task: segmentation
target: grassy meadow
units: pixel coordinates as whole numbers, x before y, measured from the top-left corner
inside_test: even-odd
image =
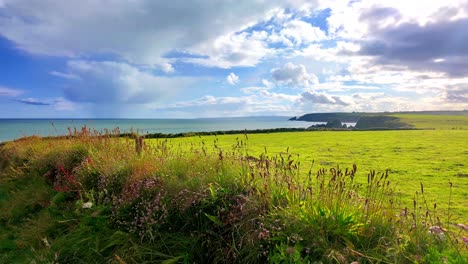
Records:
[[[422,182],[425,186],[431,203],[437,202],[444,207],[448,205],[449,191],[449,182],[453,183],[452,206],[458,217],[468,220],[468,130],[402,130],[398,131],[331,131],[260,134],[248,135],[247,141],[241,135],[225,135],[169,139],[168,142],[174,146],[187,146],[205,144],[217,145],[226,150],[234,149],[238,138],[246,142],[248,154],[257,157],[262,154],[272,156],[289,153],[295,161],[300,161],[302,173],[306,174],[310,169],[314,171],[323,168],[337,167],[350,168],[354,163],[358,169],[357,175],[364,181],[369,171],[374,170],[382,172],[389,170],[390,179],[400,192],[405,202],[411,203]],[[153,139],[146,142],[150,144],[157,139]]]
[[[445,115],[415,114],[394,114],[390,115],[400,118],[400,121],[406,123],[410,124],[414,127],[420,129],[446,129],[450,130],[461,129],[468,129],[468,112],[464,111],[457,115]]]
[[[446,129],[444,124],[433,130],[362,131],[317,131],[263,134],[203,136],[165,139],[145,139],[141,150],[132,137],[120,138],[84,129],[64,138],[48,138],[30,137],[0,145],[0,263],[352,263],[468,263],[468,203],[468,129]]]

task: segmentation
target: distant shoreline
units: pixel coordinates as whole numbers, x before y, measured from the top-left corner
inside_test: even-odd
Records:
[[[407,128],[384,128],[364,129],[350,128],[346,129],[342,128],[277,128],[275,129],[266,129],[244,130],[211,131],[201,132],[168,133],[155,133],[139,135],[135,133],[110,134],[104,135],[94,135],[91,137],[102,137],[125,138],[125,137],[134,138],[155,139],[192,137],[201,136],[233,135],[254,134],[284,133],[293,132],[318,132],[322,131],[337,132],[350,132],[354,131],[358,132],[375,131],[391,131],[414,130],[433,130],[435,129]],[[60,136],[51,136],[39,137],[43,139],[57,139],[78,138],[82,135],[62,135]],[[9,141],[0,142],[0,146],[13,141],[21,140],[22,138]]]

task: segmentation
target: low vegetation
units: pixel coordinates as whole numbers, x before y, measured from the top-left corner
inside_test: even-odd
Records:
[[[294,117],[288,120],[295,121],[324,122],[331,122],[335,120],[342,122],[349,122],[356,123],[355,128],[359,130],[383,130],[406,129],[451,129],[453,130],[468,129],[468,111],[464,110],[465,111],[426,111],[404,112],[392,112],[370,113],[361,112],[345,113],[316,113],[308,114],[298,117]],[[331,127],[326,125],[316,125],[310,128],[329,128]]]
[[[288,149],[279,152],[265,148],[261,151],[252,150],[250,135],[225,136],[236,139],[228,147],[216,137],[150,140],[140,151],[132,138],[116,138],[109,135],[91,135],[85,128],[70,138],[46,139],[31,137],[7,143],[1,147],[0,182],[0,262],[5,263],[180,263],[264,263],[465,263],[467,259],[467,226],[453,221],[452,202],[453,183],[446,182],[447,201],[430,202],[423,182],[414,190],[416,194],[411,204],[402,202],[389,170],[362,170],[359,164],[345,164],[346,168],[334,164],[308,163]]]
[[[412,128],[412,126],[410,125],[400,121],[400,118],[392,116],[362,116],[357,122],[355,127],[358,129],[403,129]]]

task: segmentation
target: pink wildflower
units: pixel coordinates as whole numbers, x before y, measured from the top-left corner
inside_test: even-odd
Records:
[[[468,237],[462,237],[463,242],[466,244],[468,244]]]
[[[429,229],[431,233],[434,233],[439,234],[445,232],[443,231],[447,231],[439,226],[431,226]]]

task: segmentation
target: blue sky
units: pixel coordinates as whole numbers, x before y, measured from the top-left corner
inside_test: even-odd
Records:
[[[0,118],[91,118],[95,117],[146,118],[182,118],[267,115],[293,116],[313,112],[350,111],[462,110],[468,107],[468,1],[435,0],[431,1],[384,0],[340,1],[257,1],[249,0],[227,1],[155,1],[147,0],[117,1],[0,0]]]

